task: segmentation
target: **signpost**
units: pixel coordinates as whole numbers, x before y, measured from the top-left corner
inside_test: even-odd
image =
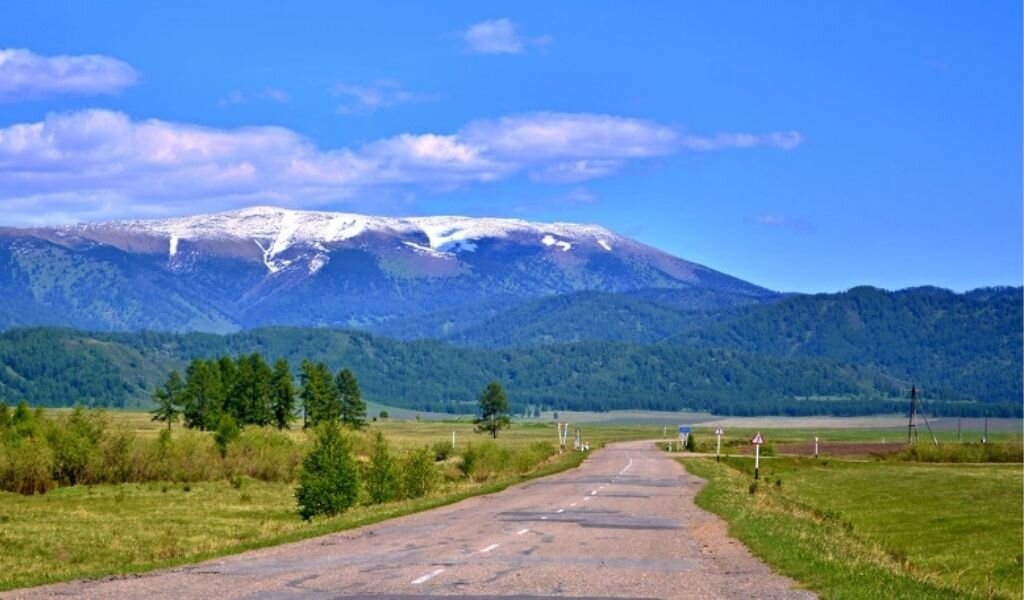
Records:
[[[717,438],[716,462],[720,462],[721,438],[724,433],[724,431],[720,426],[715,429],[715,434]]]
[[[691,426],[679,425],[678,427],[679,437],[681,444],[681,449],[686,447],[687,439],[691,432]]]
[[[757,432],[751,442],[755,447],[755,470],[754,474],[755,480],[759,479],[759,453],[760,447],[764,444],[764,440],[760,432]]]
[[[819,448],[818,444],[819,440],[818,436],[815,436],[814,441],[815,439],[814,455],[816,459],[818,458],[819,454]]]

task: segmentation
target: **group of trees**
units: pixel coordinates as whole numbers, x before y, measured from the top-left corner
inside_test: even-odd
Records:
[[[258,351],[233,358],[226,355],[216,359],[193,359],[182,377],[177,370],[172,371],[166,381],[152,394],[156,407],[152,412],[154,420],[166,422],[169,428],[181,415],[186,426],[204,431],[217,429],[219,436],[231,437],[232,427],[249,425],[264,426],[272,425],[280,429],[288,428],[296,418],[301,404],[304,426],[313,426],[326,421],[339,421],[358,430],[366,425],[366,408],[358,382],[351,370],[343,369],[335,376],[325,363],[303,360],[300,366],[300,383],[297,389],[288,360],[278,359],[271,367]]]

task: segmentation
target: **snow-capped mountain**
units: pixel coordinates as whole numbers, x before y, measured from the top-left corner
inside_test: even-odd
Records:
[[[47,228],[0,229],[0,294],[13,300],[0,309],[0,325],[61,324],[100,329],[193,329],[218,331],[268,324],[374,327],[432,315],[438,327],[449,328],[530,299],[585,290],[617,292],[656,288],[695,289],[757,298],[771,294],[761,288],[654,249],[599,226],[564,223],[540,223],[511,219],[454,217],[445,216],[400,218],[256,207],[227,212],[157,220],[128,220]]]

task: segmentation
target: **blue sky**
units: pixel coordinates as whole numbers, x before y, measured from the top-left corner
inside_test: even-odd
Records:
[[[930,284],[958,289],[1022,282],[1022,15],[1019,1],[986,2],[665,2],[367,3],[363,6],[291,1],[284,6],[250,3],[5,2],[0,19],[0,222],[19,225],[191,213],[259,204],[398,215],[450,213],[598,223],[668,251],[773,289],[832,292],[865,283],[890,288]]]

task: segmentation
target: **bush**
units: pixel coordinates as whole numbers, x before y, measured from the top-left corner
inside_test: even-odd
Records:
[[[359,483],[357,471],[348,440],[344,438],[335,423],[325,423],[317,430],[317,438],[313,449],[303,462],[299,485],[296,490],[296,497],[300,516],[305,520],[321,515],[330,516],[343,512],[353,505],[357,499]]]
[[[227,467],[229,475],[244,476],[263,481],[273,481],[288,482],[294,480],[301,465],[303,456],[303,447],[297,443],[287,434],[269,427],[248,427],[242,431],[227,453]]]
[[[691,433],[686,436],[685,449],[690,452],[694,452],[696,449],[696,437]]]
[[[436,442],[432,445],[432,449],[435,456],[435,461],[440,462],[447,460],[453,451],[451,443],[445,440]]]
[[[373,437],[368,463],[365,469],[364,480],[366,489],[371,503],[376,504],[387,502],[399,498],[402,492],[398,466],[391,454],[386,440],[381,432],[377,431]]]
[[[438,479],[438,473],[435,467],[434,455],[427,446],[419,449],[409,450],[402,464],[402,479],[404,496],[408,498],[416,498],[424,496],[435,489]]]
[[[213,438],[222,458],[226,457],[228,444],[238,438],[240,434],[239,428],[233,417],[227,414],[223,414],[220,418]]]
[[[54,461],[52,451],[43,439],[25,438],[6,444],[0,450],[0,489],[23,494],[44,493],[56,485],[52,477]]]
[[[459,469],[472,481],[484,481],[509,472],[513,469],[513,456],[511,451],[506,448],[500,447],[493,441],[489,440],[478,444],[467,444],[466,448],[461,455],[462,461]]]

